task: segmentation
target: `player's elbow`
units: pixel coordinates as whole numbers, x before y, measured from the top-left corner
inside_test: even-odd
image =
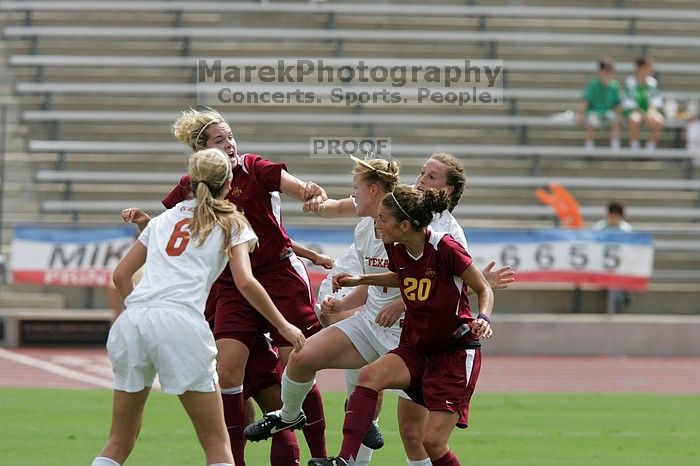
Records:
[[[251,275],[247,274],[242,274],[234,277],[234,282],[238,290],[242,293],[246,293],[251,291],[254,287],[256,282],[255,278]]]
[[[112,279],[114,284],[117,289],[123,289],[126,285],[132,281],[132,274],[123,267],[117,266],[113,272]]]

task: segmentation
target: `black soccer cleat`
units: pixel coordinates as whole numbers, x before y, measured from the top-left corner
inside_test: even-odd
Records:
[[[328,458],[313,458],[308,462],[308,466],[348,466],[348,462],[340,457],[330,457]]]
[[[297,418],[290,422],[286,422],[281,417],[279,410],[265,414],[263,418],[250,424],[245,428],[244,432],[246,439],[255,442],[270,438],[275,434],[281,431],[298,429],[304,426],[306,422],[305,414],[302,411]]]
[[[370,426],[361,443],[368,448],[375,450],[381,449],[384,445],[384,439],[381,431],[379,427],[378,423],[373,421]]]

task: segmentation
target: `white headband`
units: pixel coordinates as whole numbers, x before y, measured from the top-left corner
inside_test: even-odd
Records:
[[[392,198],[401,211],[414,225],[418,225],[419,221],[412,219],[410,215],[406,212],[400,204],[395,196],[393,191],[389,194],[391,194]]]
[[[210,124],[214,123],[217,120],[212,120],[210,121],[204,125],[198,133],[194,141],[194,142],[196,146],[199,139],[202,134]]]

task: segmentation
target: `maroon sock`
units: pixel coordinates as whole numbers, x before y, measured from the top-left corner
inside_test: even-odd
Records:
[[[306,424],[303,428],[303,433],[310,451],[312,457],[319,458],[323,458],[327,457],[325,437],[325,429],[326,425],[324,412],[321,393],[317,385],[318,384],[314,384],[311,390],[307,395],[302,405],[302,408],[306,417]]]
[[[347,460],[356,458],[362,441],[374,418],[378,396],[378,392],[372,389],[361,386],[357,386],[348,401],[343,429],[343,440],[340,454],[339,456]]]
[[[283,466],[296,465],[300,464],[300,451],[295,434],[289,430],[284,430],[273,435],[271,444],[270,459],[270,466]]]
[[[458,459],[450,449],[444,456],[437,460],[432,460],[432,466],[462,466]]]
[[[240,392],[236,394],[222,394],[225,421],[229,436],[231,448],[236,466],[245,466],[244,453],[245,438],[244,433],[245,424],[244,403],[243,396]]]

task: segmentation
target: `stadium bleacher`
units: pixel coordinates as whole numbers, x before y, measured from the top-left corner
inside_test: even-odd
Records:
[[[683,144],[684,121],[669,121],[657,152],[608,150],[605,142],[592,154],[582,148],[583,131],[570,120],[555,115],[575,108],[582,87],[595,71],[595,59],[603,53],[616,57],[618,81],[631,71],[631,59],[644,52],[659,58],[655,66],[664,96],[683,103],[700,98],[697,82],[700,13],[689,0],[668,2],[661,8],[648,0],[602,2],[601,8],[569,7],[578,3],[542,1],[511,5],[468,5],[446,2],[440,5],[405,2],[373,4],[144,1],[140,2],[0,1],[6,62],[13,77],[10,88],[17,110],[11,131],[7,198],[9,226],[20,221],[109,223],[123,203],[141,200],[143,205],[157,211],[159,199],[183,169],[186,148],[174,142],[168,128],[180,110],[194,103],[198,91],[216,90],[192,83],[196,57],[227,58],[258,64],[284,56],[320,57],[339,66],[356,56],[390,61],[409,58],[419,64],[438,59],[503,59],[505,63],[504,96],[507,105],[456,109],[427,105],[412,107],[410,112],[388,107],[272,106],[221,107],[233,124],[241,148],[286,161],[292,171],[327,182],[331,194],[347,195],[349,176],[323,177],[334,161],[308,158],[309,136],[391,136],[393,154],[402,161],[405,176],[412,175],[428,153],[444,148],[464,160],[470,178],[464,206],[457,209],[458,219],[470,226],[551,227],[552,215],[531,196],[534,189],[557,180],[569,188],[581,202],[587,222],[602,217],[605,203],[614,196],[626,202],[630,220],[638,230],[654,232],[658,236],[655,281],[694,285],[700,281],[694,273],[700,264],[700,186],[696,180],[699,173]],[[284,211],[289,225],[315,222],[292,207]],[[34,203],[28,207],[25,197],[13,197],[11,187],[31,186]],[[260,84],[249,84],[241,89],[260,90]]]

